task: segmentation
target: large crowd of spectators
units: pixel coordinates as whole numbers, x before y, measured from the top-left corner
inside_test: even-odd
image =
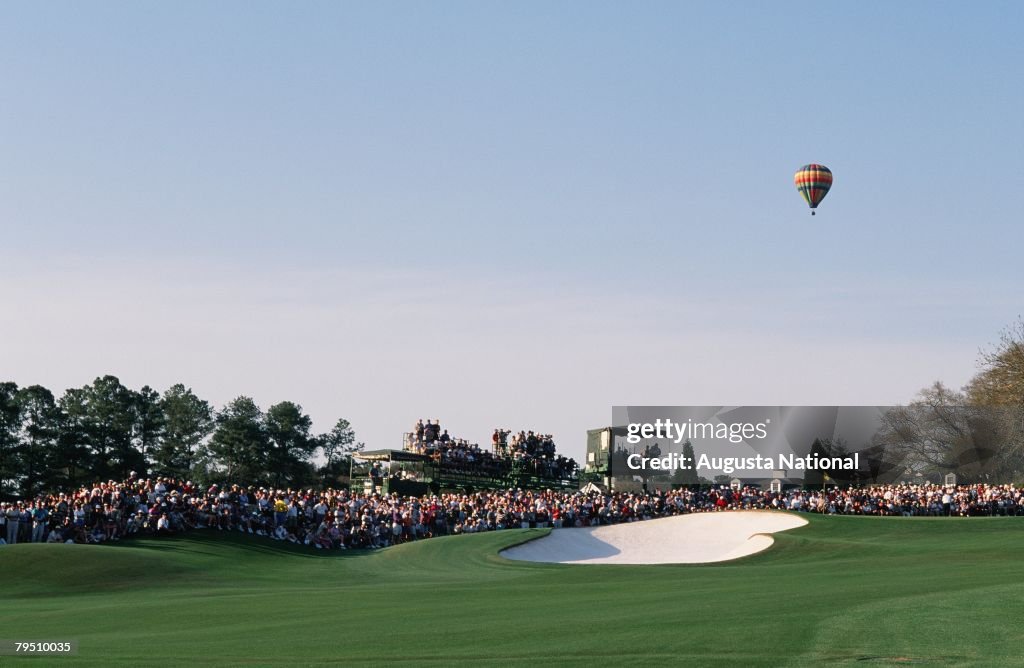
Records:
[[[516,489],[404,497],[394,494],[364,493],[347,490],[285,490],[234,485],[199,487],[190,482],[167,478],[102,482],[73,491],[0,505],[0,542],[100,543],[139,534],[169,536],[196,530],[241,532],[322,549],[377,548],[435,536],[529,527],[582,527],[635,521],[688,513],[767,509],[846,515],[963,517],[1024,515],[1024,491],[1012,485],[964,485],[952,487],[924,484],[895,484],[843,489],[768,491],[755,487],[710,487],[636,493],[535,491]]]

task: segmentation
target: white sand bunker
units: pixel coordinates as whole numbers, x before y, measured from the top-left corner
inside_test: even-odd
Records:
[[[545,537],[502,551],[501,555],[509,559],[554,563],[581,564],[676,564],[720,562],[746,556],[767,549],[774,541],[768,534],[807,525],[807,521],[793,514],[767,511],[727,511],[684,515],[630,523],[586,528],[556,529]]]

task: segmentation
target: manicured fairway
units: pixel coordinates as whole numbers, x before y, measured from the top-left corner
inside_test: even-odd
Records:
[[[329,663],[432,665],[814,665],[824,662],[857,664],[1024,665],[1024,518],[918,519],[809,516],[810,525],[775,536],[776,544],[765,552],[727,564],[688,566],[571,566],[510,562],[498,556],[499,549],[541,532],[513,531],[430,540],[371,553],[326,554],[249,536],[208,531],[180,539],[135,541],[109,546],[26,545],[0,548],[0,636],[10,639],[78,639],[81,648],[76,659],[25,659],[32,665],[313,665]]]

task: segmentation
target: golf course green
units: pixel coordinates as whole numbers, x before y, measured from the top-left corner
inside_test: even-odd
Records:
[[[408,665],[774,665],[857,664],[1005,665],[1024,664],[1024,518],[882,518],[805,516],[810,525],[775,535],[775,545],[761,553],[732,562],[706,565],[617,566],[540,564],[508,561],[497,554],[503,548],[543,534],[547,530],[518,530],[427,540],[376,551],[327,553],[238,533],[198,531],[182,538],[128,540],[111,546],[21,545],[0,547],[0,638],[79,641],[76,657],[0,658],[3,664],[60,665],[242,665],[253,666],[404,663]]]

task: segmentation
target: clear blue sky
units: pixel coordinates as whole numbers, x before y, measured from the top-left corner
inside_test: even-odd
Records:
[[[1021,313],[1024,173],[1023,3],[694,3],[245,3],[7,3],[0,15],[0,373],[22,384],[41,382],[58,391],[109,371],[133,386],[184,382],[218,404],[247,392],[264,405],[287,398],[303,403],[323,430],[344,414],[373,448],[390,446],[416,417],[440,417],[456,433],[479,439],[495,425],[551,431],[576,454],[585,428],[608,422],[612,403],[879,403],[903,401],[937,377],[959,386],[973,371],[976,352]],[[832,167],[836,184],[813,219],[792,185],[792,171],[812,160]]]

